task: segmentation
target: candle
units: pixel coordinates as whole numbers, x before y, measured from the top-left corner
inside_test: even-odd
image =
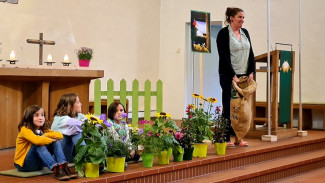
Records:
[[[47,60],[48,62],[52,62],[52,58],[51,54],[49,54]]]
[[[10,54],[10,60],[15,60],[15,52],[13,50]]]
[[[67,55],[65,55],[64,58],[64,62],[69,62],[69,59]]]

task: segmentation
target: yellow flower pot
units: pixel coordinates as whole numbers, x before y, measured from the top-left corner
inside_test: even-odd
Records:
[[[194,144],[193,158],[194,157],[206,157],[207,155],[207,148],[208,144],[202,143],[196,143],[198,144]]]
[[[158,163],[161,164],[169,164],[169,160],[172,153],[172,148],[168,148],[168,150],[162,151],[158,154]]]
[[[108,172],[124,172],[125,162],[125,157],[106,157],[107,169]]]
[[[92,178],[93,178],[99,177],[99,164],[87,163],[84,165],[85,171],[85,177]]]
[[[224,143],[216,143],[214,144],[216,153],[218,155],[225,155],[226,149],[226,142]]]

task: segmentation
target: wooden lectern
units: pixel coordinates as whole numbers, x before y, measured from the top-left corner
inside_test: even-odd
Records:
[[[27,106],[36,104],[41,106],[45,109],[46,117],[51,123],[53,120],[53,113],[56,108],[61,95],[72,92],[78,93],[78,95],[82,104],[82,109],[83,113],[87,113],[89,110],[89,84],[92,79],[100,78],[104,76],[104,70],[98,70],[57,69],[41,68],[13,68],[0,67],[0,134],[3,136],[0,139],[0,149],[15,146],[15,142],[18,132],[17,126],[21,119],[23,111]]]
[[[271,129],[271,135],[276,135],[278,139],[292,137],[297,135],[298,130],[292,126],[293,118],[293,84],[295,60],[295,51],[292,52],[292,75],[291,98],[291,119],[286,128],[280,127],[278,122],[279,116],[279,103],[278,105],[279,97],[278,93],[279,89],[279,75],[280,67],[279,69],[280,50],[275,50],[270,53],[270,63],[271,67],[270,71],[271,85],[271,124],[272,122]],[[255,100],[253,100],[252,108],[253,112],[253,120],[251,123],[250,129],[246,137],[249,138],[261,138],[262,135],[267,135],[268,133],[267,100],[266,105],[264,112],[257,111],[256,100],[256,96],[254,96]],[[255,63],[267,63],[267,58],[268,54],[267,53],[260,55],[255,57]],[[262,69],[256,69],[256,72],[261,72],[267,74],[267,69],[266,67]],[[255,124],[261,124],[266,126],[257,128]]]

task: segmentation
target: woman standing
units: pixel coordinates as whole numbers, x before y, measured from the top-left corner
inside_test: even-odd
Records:
[[[239,82],[239,77],[244,76],[248,76],[250,80],[254,78],[255,68],[254,54],[252,48],[249,34],[247,30],[241,27],[243,26],[245,15],[243,10],[239,8],[232,8],[228,7],[225,14],[226,16],[226,21],[225,21],[228,25],[220,30],[217,37],[217,45],[219,56],[219,67],[220,83],[222,90],[222,101],[223,109],[222,116],[228,120],[228,126],[226,138],[228,148],[236,146],[230,141],[230,134],[234,134],[233,130],[231,126],[230,117],[230,104],[231,96],[232,80]]]

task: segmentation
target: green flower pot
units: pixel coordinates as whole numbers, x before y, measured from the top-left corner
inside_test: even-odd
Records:
[[[179,162],[183,161],[184,149],[180,147],[179,147],[174,151],[173,152],[173,158],[174,162]]]
[[[142,157],[143,167],[147,167],[149,168],[153,166],[154,156],[154,154],[142,154],[141,157]]]

